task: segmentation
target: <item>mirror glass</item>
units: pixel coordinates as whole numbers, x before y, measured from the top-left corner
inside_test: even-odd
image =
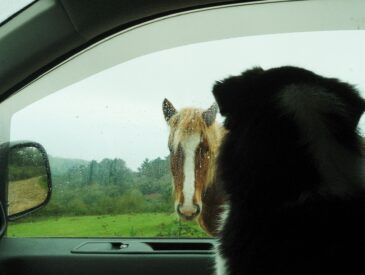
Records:
[[[48,194],[48,181],[47,170],[42,153],[38,148],[31,146],[26,147],[12,148],[9,155],[9,159],[8,178],[9,182],[8,187],[8,216],[19,214],[27,210],[35,208],[43,204],[47,200]]]

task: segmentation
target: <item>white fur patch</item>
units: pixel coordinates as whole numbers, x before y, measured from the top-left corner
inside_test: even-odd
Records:
[[[215,250],[215,274],[218,275],[224,275],[228,274],[225,272],[227,271],[226,266],[226,261],[222,256],[219,251],[217,247]]]
[[[184,140],[181,144],[184,154],[184,168],[183,166],[184,174],[183,192],[184,198],[184,202],[181,209],[187,208],[191,208],[195,209],[193,202],[193,198],[195,191],[195,153],[198,146],[200,142],[200,134],[195,134],[190,136]]]
[[[218,222],[219,222],[218,229],[219,233],[220,232],[222,231],[225,224],[226,220],[229,215],[230,209],[230,205],[226,203],[227,204],[223,204],[221,207],[223,210],[220,215]]]
[[[220,254],[219,247],[219,243],[218,241],[216,245],[215,243],[215,274],[218,275],[223,275],[227,274],[227,266],[226,259]],[[230,207],[227,203],[222,206],[223,210],[219,219],[219,226],[218,231],[222,231],[225,224],[226,220],[229,215]]]

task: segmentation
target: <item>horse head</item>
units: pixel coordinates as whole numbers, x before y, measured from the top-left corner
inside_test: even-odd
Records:
[[[185,108],[177,111],[170,101],[166,99],[163,102],[163,114],[169,126],[170,130],[168,145],[170,152],[170,162],[174,185],[175,203],[175,209],[179,216],[186,220],[192,220],[198,217],[202,211],[203,205],[202,200],[204,193],[214,177],[215,159],[220,140],[220,127],[215,121],[218,108],[216,103],[206,110],[195,108]]]

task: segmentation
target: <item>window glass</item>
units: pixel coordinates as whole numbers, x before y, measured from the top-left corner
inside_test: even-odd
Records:
[[[134,59],[101,72],[47,96],[17,112],[11,119],[11,140],[30,140],[42,143],[49,155],[54,187],[52,200],[44,209],[27,218],[11,223],[8,230],[8,236],[124,236],[163,237],[203,237],[208,236],[195,221],[181,221],[176,214],[173,193],[177,191],[173,188],[168,143],[169,129],[162,110],[162,101],[166,98],[178,109],[191,106],[207,109],[215,102],[210,92],[214,82],[230,75],[238,74],[254,66],[268,68],[286,65],[300,66],[325,76],[334,77],[353,84],[365,95],[364,61],[365,31],[332,31],[267,35],[235,38],[194,44],[157,52]],[[363,117],[360,123],[360,132],[365,133],[365,121]],[[217,120],[220,124],[223,120],[218,114]]]
[[[16,0],[18,1],[10,0],[1,0],[0,3],[0,24],[10,17],[24,8],[28,5],[36,1],[34,0]]]

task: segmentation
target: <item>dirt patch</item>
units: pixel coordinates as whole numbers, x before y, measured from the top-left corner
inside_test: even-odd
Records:
[[[9,182],[8,197],[8,214],[10,215],[18,213],[35,207],[39,205],[44,202],[47,197],[48,192],[48,188],[44,181],[43,177],[35,177],[29,179]]]

